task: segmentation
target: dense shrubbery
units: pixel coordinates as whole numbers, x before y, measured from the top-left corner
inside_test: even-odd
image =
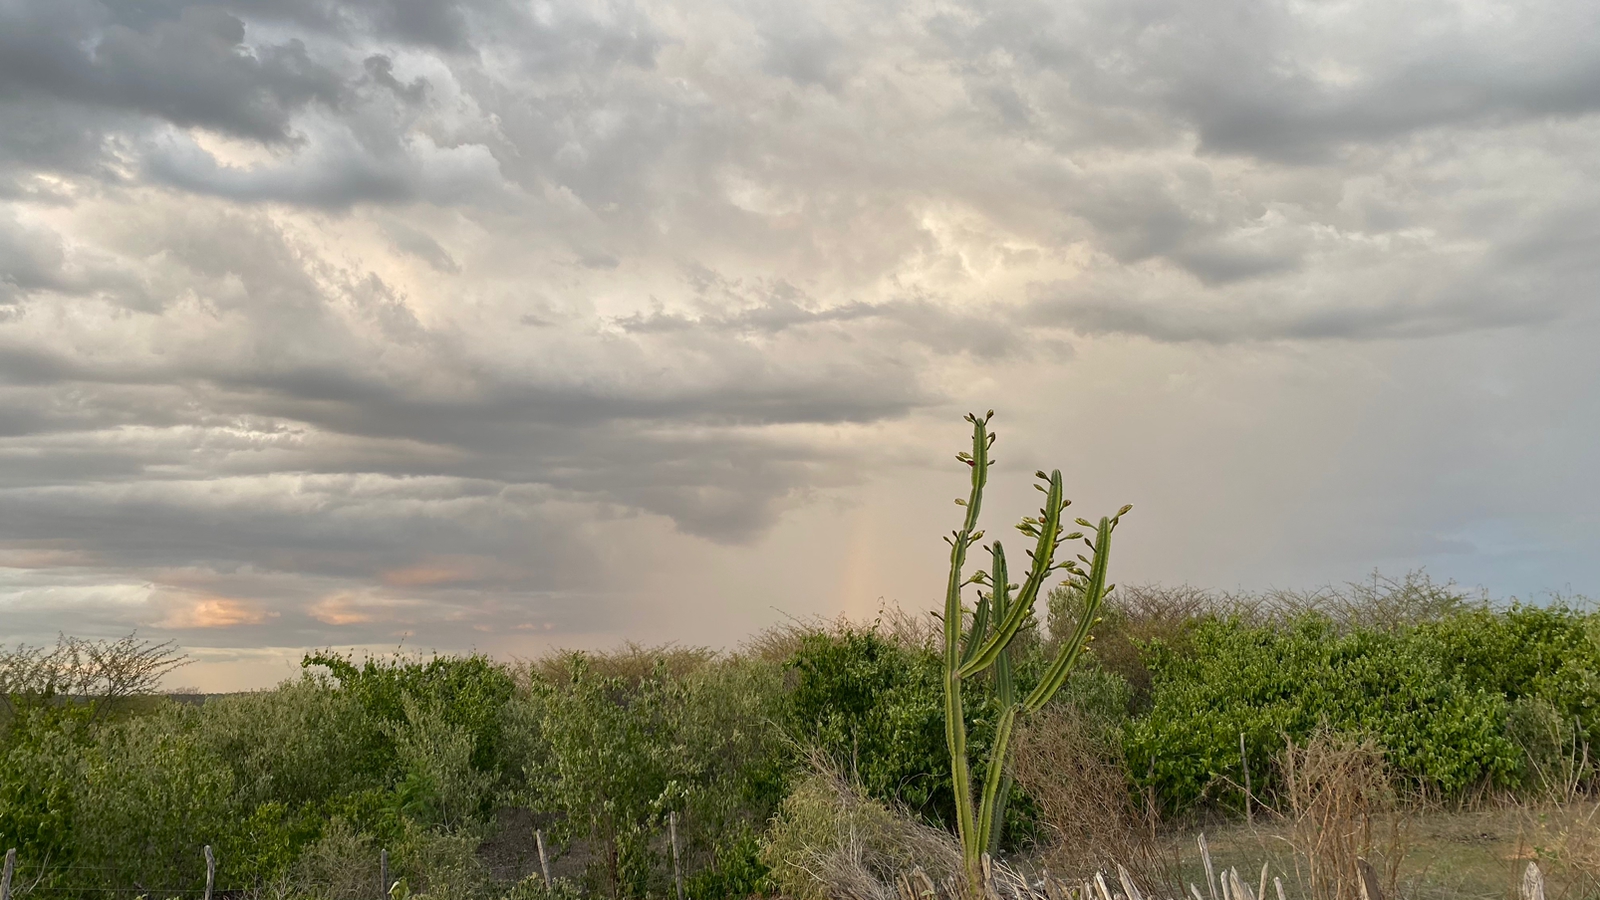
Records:
[[[1536,787],[1538,755],[1558,751],[1563,743],[1580,745],[1600,734],[1600,642],[1594,640],[1596,617],[1561,607],[1460,608],[1433,620],[1393,625],[1342,625],[1320,611],[1304,611],[1281,621],[1252,622],[1240,615],[1196,620],[1178,647],[1152,641],[1146,658],[1152,685],[1149,713],[1130,722],[1126,744],[1131,768],[1171,808],[1187,808],[1227,779],[1242,783],[1239,735],[1244,732],[1254,784],[1269,785],[1274,760],[1288,738],[1304,741],[1323,723],[1338,731],[1372,735],[1384,749],[1391,770],[1406,786],[1433,797],[1458,798],[1471,789]],[[1553,747],[1536,746],[1554,730]]]
[[[379,849],[390,851],[391,878],[428,897],[541,897],[531,831],[544,830],[561,891],[620,897],[671,896],[667,816],[677,813],[691,895],[698,900],[760,893],[789,876],[769,870],[808,829],[796,788],[818,792],[816,765],[852,776],[864,800],[909,810],[934,826],[948,825],[951,801],[937,659],[923,630],[902,619],[868,626],[825,625],[769,635],[741,656],[677,649],[559,655],[519,669],[480,656],[354,660],[326,653],[308,657],[305,676],[266,692],[208,698],[203,705],[88,698],[28,688],[15,654],[6,661],[8,701],[0,718],[0,846],[19,848],[19,883],[82,896],[102,887],[185,890],[203,883],[202,845],[217,850],[220,887],[272,889],[282,896],[370,898],[376,892]],[[1100,772],[1127,772],[1130,810],[1154,802],[1168,813],[1238,804],[1239,732],[1245,732],[1256,793],[1271,801],[1275,754],[1324,725],[1379,741],[1400,787],[1458,800],[1489,789],[1538,792],[1581,776],[1582,746],[1600,736],[1600,617],[1568,606],[1491,608],[1414,578],[1357,596],[1330,594],[1244,599],[1136,588],[1107,609],[1093,656],[1055,703],[1088,726],[1053,720],[1062,734],[1091,735]],[[1027,778],[1040,802],[1017,790],[1006,831],[1013,846],[1063,830],[1063,823],[1035,821],[1080,802],[1049,773],[1068,770],[1038,732]],[[1031,626],[1015,658],[1018,681],[1030,685],[1051,641]],[[1073,617],[1070,594],[1051,600],[1052,623]],[[974,723],[987,719],[981,683],[970,705]],[[980,748],[992,737],[975,728],[971,740]]]

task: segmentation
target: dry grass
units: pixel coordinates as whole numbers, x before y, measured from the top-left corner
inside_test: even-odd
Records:
[[[1052,837],[1040,852],[1041,861],[1055,874],[1077,881],[1098,871],[1115,871],[1118,864],[1126,865],[1140,883],[1171,883],[1170,869],[1157,841],[1150,817],[1137,809],[1129,790],[1129,777],[1119,746],[1103,725],[1068,707],[1049,707],[1029,720],[1014,737],[1013,773],[1017,782],[1037,804],[1040,821]]]
[[[804,900],[896,900],[900,876],[919,870],[948,893],[962,870],[961,852],[953,837],[872,799],[838,773],[814,759],[812,774],[800,783],[783,804],[779,816],[774,820],[763,848],[764,857],[783,896]]]
[[[1381,870],[1386,894],[1393,896],[1406,850],[1406,818],[1399,815],[1382,751],[1375,740],[1322,731],[1301,746],[1290,742],[1279,758],[1289,832],[1303,880],[1313,900],[1354,900],[1360,896],[1360,861],[1368,860]]]
[[[772,662],[783,662],[793,657],[807,637],[819,634],[840,634],[867,629],[888,640],[910,649],[933,652],[942,648],[943,634],[942,621],[932,613],[907,611],[896,605],[885,605],[871,623],[854,622],[844,615],[830,618],[820,616],[794,619],[768,627],[742,644],[739,649],[740,655]]]
[[[711,649],[670,644],[651,646],[630,642],[620,648],[608,651],[558,651],[527,662],[526,670],[535,676],[556,684],[571,681],[576,661],[581,659],[593,675],[604,678],[618,678],[628,685],[636,685],[658,671],[675,680],[682,679],[701,671],[716,661],[720,655]]]
[[[1566,869],[1569,877],[1581,883],[1595,895],[1600,895],[1600,804],[1591,804],[1586,812],[1574,817],[1559,830],[1552,854],[1555,860]]]

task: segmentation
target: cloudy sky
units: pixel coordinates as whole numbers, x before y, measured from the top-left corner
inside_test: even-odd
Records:
[[[1303,587],[1419,568],[1501,596],[1600,591],[1600,6],[1588,0],[815,0],[222,0],[0,0],[0,639],[140,633],[179,641],[198,661],[178,678],[213,690],[274,682],[305,647],[482,649],[503,656],[629,640],[727,645],[782,617],[936,605],[968,410],[998,410],[991,534],[1032,508],[1031,471],[1059,466],[1083,515],[1133,503],[1112,568],[1117,579],[1230,588]]]

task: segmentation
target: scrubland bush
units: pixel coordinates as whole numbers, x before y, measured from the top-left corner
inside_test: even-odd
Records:
[[[237,851],[247,850],[230,839],[235,831],[234,781],[228,766],[196,737],[197,711],[167,703],[154,714],[116,723],[100,731],[85,753],[73,796],[75,866],[93,868],[83,880],[105,886],[192,887],[203,883],[203,868],[195,865],[205,844]]]
[[[947,831],[931,827],[872,798],[819,756],[811,773],[799,780],[791,794],[785,799],[762,849],[763,860],[772,868],[772,880],[783,896],[806,900],[845,898],[852,900],[888,900],[896,895],[895,879],[916,867],[923,869],[936,884],[961,876],[963,863],[959,846]]]
[[[1368,895],[1361,885],[1360,861],[1366,860],[1383,869],[1385,895],[1394,895],[1404,848],[1404,822],[1384,815],[1396,809],[1396,799],[1381,746],[1371,737],[1319,730],[1302,744],[1289,743],[1276,759],[1283,783],[1284,811],[1290,823],[1289,838],[1305,867],[1303,878],[1314,900],[1354,900]]]
[[[1436,619],[1386,619],[1382,626],[1336,621],[1315,610],[1272,621],[1235,615],[1206,617],[1185,630],[1180,646],[1153,641],[1145,645],[1145,662],[1153,675],[1149,712],[1131,723],[1126,743],[1132,773],[1161,797],[1168,810],[1185,809],[1206,798],[1225,801],[1239,794],[1227,785],[1242,781],[1238,741],[1245,733],[1253,783],[1273,789],[1272,757],[1287,739],[1304,740],[1325,723],[1338,732],[1373,734],[1383,747],[1392,773],[1404,788],[1433,797],[1458,800],[1487,788],[1543,792],[1558,754],[1579,755],[1595,733],[1600,701],[1600,645],[1591,638],[1596,616],[1564,606],[1538,607],[1516,605],[1503,610],[1458,605]],[[1536,732],[1551,727],[1558,750]]]

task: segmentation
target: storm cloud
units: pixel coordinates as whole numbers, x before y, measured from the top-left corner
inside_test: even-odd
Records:
[[[0,638],[36,641],[61,629],[108,634],[136,626],[196,648],[219,686],[266,678],[245,663],[322,645],[487,647],[501,653],[620,638],[728,641],[777,614],[862,610],[882,597],[921,607],[937,578],[937,517],[964,408],[1000,408],[1008,476],[1068,463],[1091,502],[1136,501],[1146,537],[1129,539],[1128,578],[1294,585],[1420,565],[1504,592],[1600,589],[1592,469],[1600,267],[1600,12],[1584,2],[1357,4],[1118,2],[770,3],[236,0],[212,3],[0,0]]]

